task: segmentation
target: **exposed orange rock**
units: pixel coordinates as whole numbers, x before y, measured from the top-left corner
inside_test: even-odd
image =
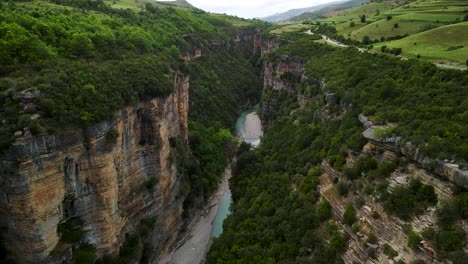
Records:
[[[0,170],[3,174],[0,178],[0,226],[7,229],[5,236],[7,246],[19,263],[51,263],[66,259],[70,256],[52,256],[51,252],[59,245],[60,238],[57,229],[58,225],[74,217],[79,217],[82,221],[83,241],[96,247],[99,255],[116,254],[125,238],[125,234],[136,229],[142,219],[157,217],[156,228],[149,235],[154,247],[156,255],[168,246],[165,242],[177,234],[181,224],[182,204],[183,197],[178,197],[179,178],[176,167],[169,159],[171,149],[169,139],[174,137],[180,137],[188,143],[188,128],[187,124],[188,110],[189,76],[176,75],[174,83],[174,92],[166,98],[158,98],[121,109],[114,120],[103,122],[81,131],[73,131],[62,134],[41,136],[19,140],[13,144],[6,154],[0,157]],[[105,135],[111,130],[119,133],[115,139]],[[148,186],[147,181],[155,181],[154,186]]]

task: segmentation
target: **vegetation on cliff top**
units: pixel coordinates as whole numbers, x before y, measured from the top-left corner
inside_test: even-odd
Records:
[[[43,1],[36,0],[23,2],[0,2],[0,120],[2,124],[0,131],[0,145],[3,149],[12,141],[14,132],[27,128],[34,134],[46,132],[55,132],[89,126],[99,121],[111,118],[115,111],[125,105],[130,105],[142,100],[167,95],[172,91],[172,83],[174,72],[187,72],[187,67],[178,59],[182,52],[194,52],[195,48],[207,48],[216,43],[226,43],[233,40],[236,28],[231,23],[232,18],[226,19],[222,17],[210,15],[198,9],[189,9],[147,4],[144,10],[137,12],[127,9],[112,9],[103,1],[69,1],[65,0]]]
[[[387,211],[404,219],[409,219],[424,212],[426,208],[436,206],[438,198],[433,187],[414,180],[408,186],[391,188],[387,179],[397,168],[405,168],[405,159],[397,159],[393,162],[379,162],[369,157],[363,157],[357,160],[354,167],[346,167],[346,158],[362,151],[365,141],[361,134],[364,129],[357,117],[362,112],[376,124],[394,124],[393,132],[420,147],[422,154],[441,159],[453,159],[462,164],[468,160],[468,121],[467,72],[439,69],[432,64],[413,60],[405,61],[382,55],[361,53],[353,49],[336,49],[315,43],[315,38],[304,34],[288,33],[280,37],[291,41],[265,58],[276,66],[285,59],[302,61],[305,65],[305,78],[291,78],[286,74],[278,77],[291,82],[288,90],[277,90],[266,86],[262,98],[262,121],[268,125],[259,148],[252,150],[241,149],[231,183],[234,202],[231,214],[225,222],[223,235],[215,241],[209,254],[207,263],[230,263],[234,260],[244,263],[254,262],[269,263],[342,263],[341,255],[346,248],[346,235],[333,231],[340,222],[327,221],[330,216],[326,205],[318,206],[318,189],[320,170],[316,167],[325,159],[349,177],[349,182],[339,181],[347,189],[341,193],[361,192],[374,197],[384,205]],[[453,261],[465,258],[466,253],[458,249],[467,244],[457,223],[461,219],[466,219],[465,191],[459,196],[439,210],[453,212],[454,218],[439,221],[448,223],[435,230],[428,230],[425,235],[436,245],[437,250]],[[357,220],[354,207],[350,204],[342,217],[343,223],[351,226]],[[408,245],[418,251],[421,238],[419,234],[410,231]],[[307,100],[303,108],[298,102],[298,96]],[[326,100],[325,94],[334,94],[334,100]],[[380,218],[379,214],[375,211],[371,217]]]
[[[288,25],[273,32],[280,32],[295,28],[310,27],[315,24],[326,25],[334,28],[335,32],[320,32],[340,41],[355,45],[367,45],[371,52],[378,52],[382,46],[387,46],[393,49],[402,49],[401,54],[406,57],[419,58],[439,63],[447,63],[459,65],[465,65],[468,57],[468,43],[467,34],[463,34],[468,30],[466,22],[468,18],[468,6],[464,0],[428,0],[406,1],[382,0],[384,1],[376,1],[353,8],[335,12],[330,12],[320,17],[312,16],[313,20],[307,20],[299,24]]]
[[[48,0],[0,2],[0,123],[0,149],[8,147],[14,138],[13,134],[26,128],[34,135],[41,133],[60,133],[67,130],[85,128],[103,120],[110,120],[118,108],[154,98],[163,98],[173,91],[174,74],[191,75],[189,128],[190,146],[185,145],[180,138],[170,138],[171,150],[170,159],[178,168],[179,176],[183,178],[177,198],[185,199],[184,206],[187,215],[193,207],[203,205],[203,201],[215,190],[227,160],[232,154],[235,144],[231,131],[243,104],[251,100],[251,104],[259,99],[261,88],[258,59],[251,51],[251,43],[233,43],[237,33],[251,34],[265,23],[209,14],[199,9],[147,4],[130,9],[111,8],[109,2],[86,0],[79,1],[59,0]],[[138,260],[144,261],[148,256],[145,241],[148,237],[134,230],[123,245],[119,257],[107,257],[102,260],[114,263]],[[96,259],[95,248],[87,246],[75,249],[75,260],[90,264]],[[181,55],[189,52],[192,57],[198,48],[203,54],[195,60],[183,61]],[[143,191],[151,191],[156,183],[153,179],[144,183]],[[110,130],[106,135],[106,140],[111,143],[116,139],[115,130]],[[82,242],[80,237],[70,242],[76,246]],[[0,262],[4,260],[4,249],[0,246]],[[149,228],[142,222],[141,227]]]

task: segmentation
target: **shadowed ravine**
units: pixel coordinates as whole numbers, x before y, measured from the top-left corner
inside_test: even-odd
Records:
[[[204,258],[211,244],[212,237],[217,237],[223,233],[223,222],[230,213],[229,207],[232,201],[231,194],[229,187],[228,181],[231,176],[231,166],[227,165],[223,175],[222,181],[218,189],[213,195],[209,203],[200,216],[197,217],[188,227],[189,231],[187,236],[183,240],[178,248],[168,257],[162,260],[161,263],[182,264],[196,264],[204,262]],[[242,113],[236,123],[236,134],[241,140],[257,147],[260,142],[260,138],[263,134],[261,125],[261,121],[255,111],[251,110]]]

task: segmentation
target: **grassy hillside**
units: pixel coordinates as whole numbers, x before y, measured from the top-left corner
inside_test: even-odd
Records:
[[[188,2],[184,0],[176,0],[174,1],[156,1],[155,3],[163,5],[175,6],[182,7],[190,8],[194,8],[195,7]],[[154,2],[153,0],[152,2]]]
[[[385,45],[391,48],[402,48],[404,56],[411,57],[415,57],[419,55],[423,58],[444,62],[449,61],[456,61],[463,64],[468,60],[468,22],[461,23],[445,26],[420,33],[398,40],[380,43],[374,46],[378,48]]]
[[[138,11],[143,10],[144,10],[144,4],[149,3],[160,6],[170,6],[175,7],[192,8],[196,8],[188,2],[184,0],[168,1],[145,0],[105,0],[111,7],[119,9],[130,9]]]
[[[397,5],[389,1],[383,2],[373,2],[368,4],[355,7],[339,11],[333,12],[328,13],[323,16],[327,17],[319,20],[325,22],[335,22],[337,23],[349,21],[358,21],[363,14],[370,18],[380,13],[393,8]]]
[[[296,22],[319,17],[331,12],[334,12],[361,5],[370,2],[369,0],[351,0],[345,2],[326,6],[316,11],[304,13],[294,17],[293,17],[287,20],[291,22]]]
[[[277,22],[284,21],[296,16],[306,13],[315,11],[330,5],[336,4],[338,2],[333,2],[324,4],[320,5],[317,5],[309,7],[289,10],[283,13],[279,13],[269,16],[261,18],[262,20],[270,22]]]
[[[298,31],[304,31],[310,28],[310,25],[308,25],[297,23],[299,24],[293,24],[282,26],[279,27],[270,31],[270,33],[279,35],[284,33]]]
[[[390,2],[372,3],[356,8],[347,11],[319,21],[324,22],[331,22],[340,23],[336,27],[339,34],[347,36],[353,39],[360,40],[365,36],[369,36],[372,39],[386,38],[399,35],[409,35],[445,25],[463,21],[466,15],[465,10],[468,10],[468,4],[463,0],[434,0],[430,1],[424,0],[421,0],[400,6]],[[361,22],[360,18],[363,15],[367,16],[365,22]]]
[[[437,62],[442,61],[446,63],[460,64],[464,65],[468,55],[467,49],[460,46],[467,46],[466,35],[467,30],[465,21],[468,21],[468,2],[464,0],[421,0],[406,2],[388,0],[371,3],[337,12],[328,13],[326,18],[318,18],[313,21],[309,20],[307,24],[324,24],[335,27],[336,31],[332,29],[321,33],[351,45],[372,45],[379,47],[386,45],[392,48],[403,48],[403,54],[410,57],[415,57],[419,55],[426,59]],[[441,30],[433,30],[439,28]]]
[[[386,38],[399,35],[411,35],[445,25],[459,22],[464,20],[468,6],[467,2],[463,0],[434,0],[432,1],[419,1],[415,2],[382,12],[378,15],[371,17],[367,16],[366,22],[374,22],[372,23],[363,25],[359,20],[358,27],[354,29],[350,28],[350,23],[341,25],[341,27],[337,27],[338,33],[346,34],[353,39],[360,40],[365,36],[369,36],[372,39],[380,39],[382,36]]]

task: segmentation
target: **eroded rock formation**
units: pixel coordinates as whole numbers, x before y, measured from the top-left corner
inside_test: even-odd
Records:
[[[3,235],[7,248],[11,251],[18,263],[56,263],[70,259],[72,244],[62,240],[58,225],[72,221],[72,227],[81,231],[81,242],[96,247],[98,256],[117,253],[125,238],[125,234],[136,230],[143,220],[150,219],[155,223],[153,229],[148,231],[147,240],[154,250],[149,257],[154,260],[163,249],[171,244],[169,240],[175,237],[181,225],[182,203],[185,197],[180,196],[178,190],[180,178],[175,162],[170,158],[172,149],[170,139],[179,138],[188,143],[188,129],[187,125],[189,81],[189,76],[175,75],[173,94],[165,98],[158,98],[121,109],[113,121],[102,122],[92,127],[79,131],[72,131],[61,134],[19,138],[0,159],[0,170],[2,174],[0,178],[0,227],[4,229]]]

